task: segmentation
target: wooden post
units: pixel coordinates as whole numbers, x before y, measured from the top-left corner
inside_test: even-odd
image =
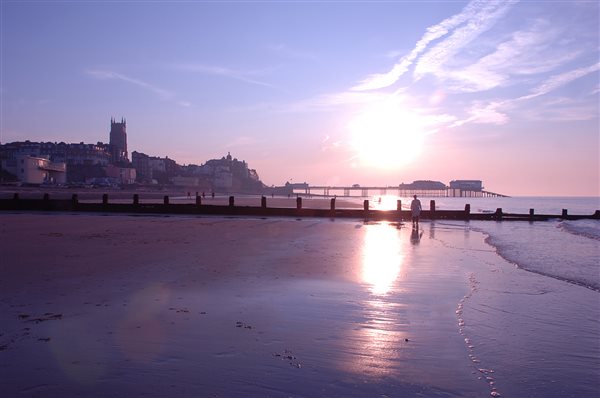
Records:
[[[363,204],[364,212],[365,221],[367,221],[369,213],[369,200],[364,200]]]
[[[163,199],[163,203],[166,205],[170,204],[169,203],[169,196],[167,195],[165,195]]]
[[[464,210],[467,215],[471,214],[470,213],[470,204],[465,204],[465,210]]]
[[[330,209],[331,211],[335,211],[335,198],[332,198],[330,201]]]
[[[73,194],[72,197],[72,202],[73,206],[76,206],[78,203],[78,196],[77,194]]]
[[[495,216],[496,220],[501,221],[502,219],[502,208],[497,208],[495,214]]]
[[[139,194],[134,194],[133,197],[133,204],[135,205],[139,205]]]
[[[48,201],[49,199],[50,198],[48,193],[44,193],[43,198],[44,201]]]
[[[430,200],[430,219],[434,220],[436,217],[436,205],[435,200]]]
[[[531,220],[534,216],[534,209],[532,208],[530,209],[529,210],[529,216]]]
[[[267,198],[264,196],[262,196],[261,199],[261,208],[265,209],[267,206]]]
[[[568,210],[566,209],[562,209],[562,217],[564,218],[568,216]]]
[[[102,203],[103,205],[107,205],[108,203],[108,194],[103,194],[102,199]]]
[[[201,196],[196,193],[196,206],[201,206],[202,202],[201,204]]]
[[[235,198],[234,200],[234,196],[229,196],[229,205],[230,207],[234,207],[235,203],[234,205]]]
[[[19,201],[19,193],[14,193],[13,198],[13,200],[17,201],[18,199]]]
[[[296,203],[297,209],[302,209],[302,198],[298,196],[296,199]]]
[[[402,203],[401,205],[401,200],[397,200],[397,210],[399,213],[402,209],[401,207]]]

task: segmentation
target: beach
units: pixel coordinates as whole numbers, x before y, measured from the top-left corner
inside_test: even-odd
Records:
[[[48,213],[5,213],[0,215],[1,270],[0,291],[0,390],[11,396],[81,396],[324,397],[409,396],[432,397],[595,397],[600,392],[599,293],[596,289],[521,268],[501,257],[496,248],[485,242],[486,234],[467,223],[422,222],[417,232],[408,224],[321,219],[101,215]]]

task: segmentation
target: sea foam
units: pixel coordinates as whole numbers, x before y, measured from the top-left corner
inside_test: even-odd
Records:
[[[499,255],[523,269],[543,275],[551,277],[599,291],[600,285],[600,220],[561,221],[557,221],[528,223],[524,222],[473,222],[474,228],[488,235],[486,242],[495,247]]]

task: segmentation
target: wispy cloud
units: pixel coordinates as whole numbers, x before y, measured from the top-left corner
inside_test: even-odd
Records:
[[[583,120],[590,120],[599,116],[597,104],[577,103],[572,99],[561,97],[548,100],[539,104],[535,107],[530,107],[520,110],[519,103],[545,95],[589,74],[600,70],[600,62],[595,64],[565,72],[552,76],[530,91],[530,94],[511,99],[497,100],[487,103],[476,101],[472,103],[467,112],[468,116],[453,123],[450,127],[458,127],[470,123],[480,123],[501,125],[506,124],[509,120],[508,112],[512,110],[523,115],[529,119],[538,120],[566,121]]]
[[[415,74],[416,79],[435,70],[454,53],[466,45],[492,26],[518,0],[501,1],[497,0],[475,0],[468,4],[460,13],[446,19],[440,23],[429,27],[410,53],[402,58],[389,72],[370,75],[352,89],[357,91],[372,90],[388,87],[398,81],[398,79],[408,71],[410,67],[432,42],[445,36],[454,31],[447,39],[437,45],[420,59],[416,67]]]
[[[525,100],[537,97],[546,94],[572,82],[573,81],[589,74],[600,70],[600,62],[589,66],[576,69],[552,76],[537,87],[528,95],[522,96],[516,100]]]
[[[269,110],[294,112],[342,110],[350,114],[363,108],[380,104],[401,93],[408,99],[404,103],[409,111],[418,113],[418,117],[441,129],[472,124],[506,125],[513,117],[532,118],[534,114],[543,115],[554,109],[555,120],[584,120],[598,114],[590,111],[590,96],[598,95],[598,87],[592,87],[581,102],[574,104],[558,103],[551,106],[543,101],[533,101],[525,107],[520,103],[549,93],[577,79],[600,70],[600,63],[584,67],[575,67],[584,58],[598,52],[597,43],[590,39],[582,42],[575,39],[581,38],[569,26],[553,19],[554,13],[538,13],[534,19],[514,12],[509,19],[507,15],[519,1],[515,0],[473,0],[458,13],[428,28],[412,49],[397,62],[388,72],[372,74],[345,91],[323,94],[285,105],[271,104]],[[399,80],[402,76],[412,78],[412,83],[390,93],[390,88],[397,88]],[[400,53],[393,51],[386,55],[397,57]],[[528,4],[524,2],[518,6],[527,9]],[[459,94],[446,102],[442,99]],[[436,79],[423,79],[429,74]],[[477,94],[487,90],[484,97]]]
[[[138,79],[134,78],[112,71],[108,70],[101,70],[95,69],[93,70],[87,70],[85,71],[88,75],[98,79],[114,79],[124,81],[145,89],[150,91],[158,95],[162,99],[166,100],[170,100],[174,98],[174,94],[171,92],[158,87],[151,84]]]
[[[232,141],[225,145],[226,148],[234,148],[245,147],[253,145],[257,142],[255,137],[245,136],[239,136],[235,138]]]
[[[500,110],[508,106],[507,102],[495,102],[487,103],[476,101],[470,107],[467,112],[468,116],[462,119],[454,121],[455,122],[448,126],[451,128],[462,126],[468,123],[491,124],[500,125],[506,124],[509,120],[508,115],[503,111]]]
[[[245,83],[267,87],[275,88],[275,86],[267,82],[258,79],[254,76],[259,76],[265,74],[268,70],[237,70],[225,67],[195,63],[188,64],[180,64],[172,66],[177,69],[182,70],[223,77],[241,81]]]
[[[596,101],[591,103],[583,99],[578,100],[566,97],[553,98],[549,97],[546,101],[542,101],[536,108],[523,108],[520,112],[523,117],[529,120],[541,121],[564,122],[592,120],[599,117],[600,110]]]
[[[325,94],[320,95],[279,107],[280,111],[291,112],[304,112],[327,111],[345,106],[362,105],[369,104],[389,98],[390,94],[380,93],[373,92],[373,93],[362,92],[344,91],[344,92]]]
[[[403,53],[403,51],[399,50],[390,50],[384,54],[385,57],[390,58],[396,58],[400,57]]]
[[[308,51],[293,48],[284,44],[280,43],[278,44],[272,44],[267,46],[269,50],[270,50],[283,55],[283,56],[295,59],[304,60],[317,61],[320,59],[316,55]]]
[[[498,44],[494,51],[465,67],[449,68],[438,68],[435,73],[438,78],[446,81],[448,90],[462,92],[478,92],[518,82],[516,77],[539,74],[548,72],[576,58],[582,52],[577,49],[559,49],[551,44],[560,36],[560,31],[551,27],[547,22],[539,20],[531,28],[513,33],[509,39]]]
[[[435,74],[455,55],[461,50],[471,43],[483,33],[490,29],[497,21],[505,15],[512,5],[519,1],[513,0],[511,1],[494,1],[474,2],[470,3],[460,16],[465,18],[460,19],[460,26],[455,29],[446,39],[437,44],[420,58],[415,67],[414,74],[415,79],[418,80],[428,73]]]
[[[161,100],[170,101],[182,107],[192,107],[191,103],[187,101],[177,99],[174,93],[156,86],[145,81],[112,71],[103,69],[89,69],[84,72],[93,78],[105,80],[118,80],[123,81],[149,91],[157,95]]]

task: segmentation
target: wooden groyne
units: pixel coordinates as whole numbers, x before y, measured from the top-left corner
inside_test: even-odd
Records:
[[[296,208],[267,207],[267,197],[261,197],[261,206],[239,206],[235,204],[235,196],[230,196],[227,205],[205,204],[200,196],[195,196],[195,203],[171,203],[169,196],[164,196],[162,203],[141,203],[138,194],[134,194],[130,203],[110,203],[108,194],[103,194],[101,202],[92,203],[79,201],[77,194],[73,194],[71,199],[53,199],[46,193],[39,199],[22,199],[16,192],[13,197],[8,199],[0,199],[0,211],[42,211],[144,214],[212,215],[229,216],[288,217],[308,217],[345,218],[375,220],[402,221],[411,219],[411,210],[402,210],[401,200],[397,200],[397,208],[393,210],[371,210],[369,201],[365,199],[362,209],[338,209],[334,198],[330,199],[330,209],[313,209],[303,207],[302,197],[296,198]],[[582,219],[600,219],[600,210],[596,210],[592,215],[577,215],[569,214],[567,209],[563,209],[561,214],[537,214],[533,208],[526,214],[505,213],[500,207],[495,212],[485,213],[471,213],[469,203],[462,210],[436,210],[435,201],[431,199],[429,209],[421,212],[420,218],[424,220],[468,220],[545,221],[551,219],[575,220]]]

